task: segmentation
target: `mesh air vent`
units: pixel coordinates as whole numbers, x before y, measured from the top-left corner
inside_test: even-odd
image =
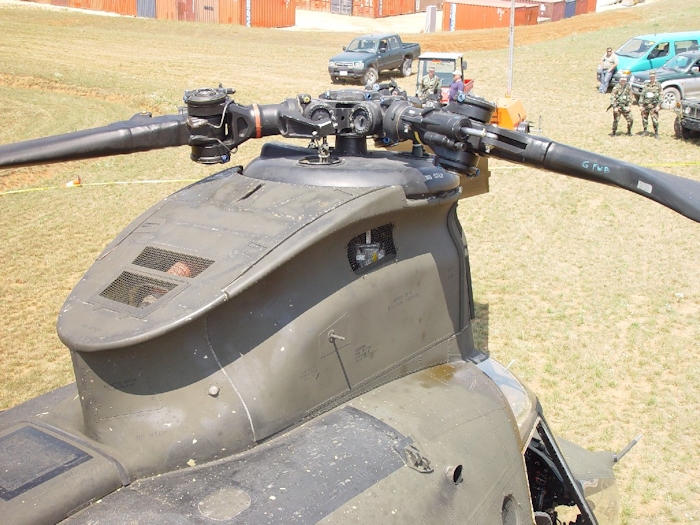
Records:
[[[148,245],[133,262],[133,264],[155,270],[176,275],[181,277],[192,278],[198,275],[210,266],[215,261],[194,256],[152,247]]]
[[[139,308],[144,308],[155,302],[178,285],[175,283],[157,279],[150,277],[129,272],[122,272],[117,279],[110,284],[100,295],[105,298]]]
[[[396,249],[393,240],[393,224],[388,224],[373,229],[356,236],[348,243],[347,250],[347,254],[350,265],[354,273],[361,274],[366,272],[378,266],[395,260],[396,256]]]

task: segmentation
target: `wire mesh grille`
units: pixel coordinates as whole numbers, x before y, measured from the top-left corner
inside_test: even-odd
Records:
[[[376,228],[372,229],[356,236],[348,243],[347,250],[347,254],[350,265],[354,273],[359,274],[369,271],[369,269],[394,260],[396,256],[396,250],[393,239],[393,224],[387,224]]]
[[[136,265],[182,277],[193,278],[198,275],[210,266],[215,261],[203,258],[148,246],[139,255],[132,263]]]
[[[157,279],[150,277],[129,272],[123,272],[99,295],[105,298],[139,308],[144,308],[155,302],[178,285],[175,283]]]

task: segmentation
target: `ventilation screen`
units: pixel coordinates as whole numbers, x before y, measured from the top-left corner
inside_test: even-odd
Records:
[[[364,273],[377,266],[393,261],[396,257],[396,250],[393,240],[393,224],[388,224],[365,232],[353,238],[349,243],[347,249],[348,260],[354,273],[359,274]]]
[[[155,270],[167,273],[181,277],[193,278],[198,275],[210,266],[215,261],[194,256],[152,247],[145,248],[133,262],[133,264]]]
[[[159,299],[178,285],[175,283],[161,280],[150,277],[129,272],[122,272],[116,280],[111,283],[100,295],[105,298],[139,308],[145,308]]]

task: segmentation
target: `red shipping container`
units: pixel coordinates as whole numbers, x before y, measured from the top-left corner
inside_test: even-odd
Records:
[[[240,25],[242,20],[241,15],[241,2],[238,0],[219,0],[219,23]]]
[[[156,19],[178,20],[177,0],[156,0]]]
[[[575,10],[575,14],[578,15],[582,14],[595,13],[597,9],[597,0],[577,0],[577,4]]]
[[[194,5],[195,21],[209,23],[219,23],[219,0],[194,0]]]
[[[538,0],[537,2],[539,6],[538,16],[541,18],[547,18],[553,22],[561,20],[565,18],[565,8],[566,0]],[[516,2],[534,4],[533,0],[516,0]]]
[[[395,16],[403,14],[411,14],[415,13],[415,0],[374,0],[374,18],[377,18],[391,16]]]
[[[510,27],[510,16],[511,2],[506,0],[444,0],[442,31],[448,31],[480,29],[502,27]],[[516,26],[537,24],[539,6],[535,4],[521,4],[515,3],[514,22]]]
[[[290,27],[295,25],[295,0],[242,0],[243,18],[242,23],[247,26],[254,27]]]

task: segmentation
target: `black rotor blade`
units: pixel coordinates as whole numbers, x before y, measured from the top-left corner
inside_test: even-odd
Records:
[[[700,182],[643,167],[555,142],[545,138],[526,135],[489,126],[490,132],[484,141],[493,145],[487,155],[595,182],[619,187],[657,202],[695,221],[700,223]]]
[[[700,182],[595,154],[553,142],[546,154],[545,168],[557,172],[622,188],[657,202],[695,221],[700,223]]]
[[[146,114],[138,114],[127,121],[121,121],[102,127],[0,146],[0,168],[10,168],[102,157],[179,146],[188,144],[190,133],[187,123],[187,115],[167,115],[154,118]]]

